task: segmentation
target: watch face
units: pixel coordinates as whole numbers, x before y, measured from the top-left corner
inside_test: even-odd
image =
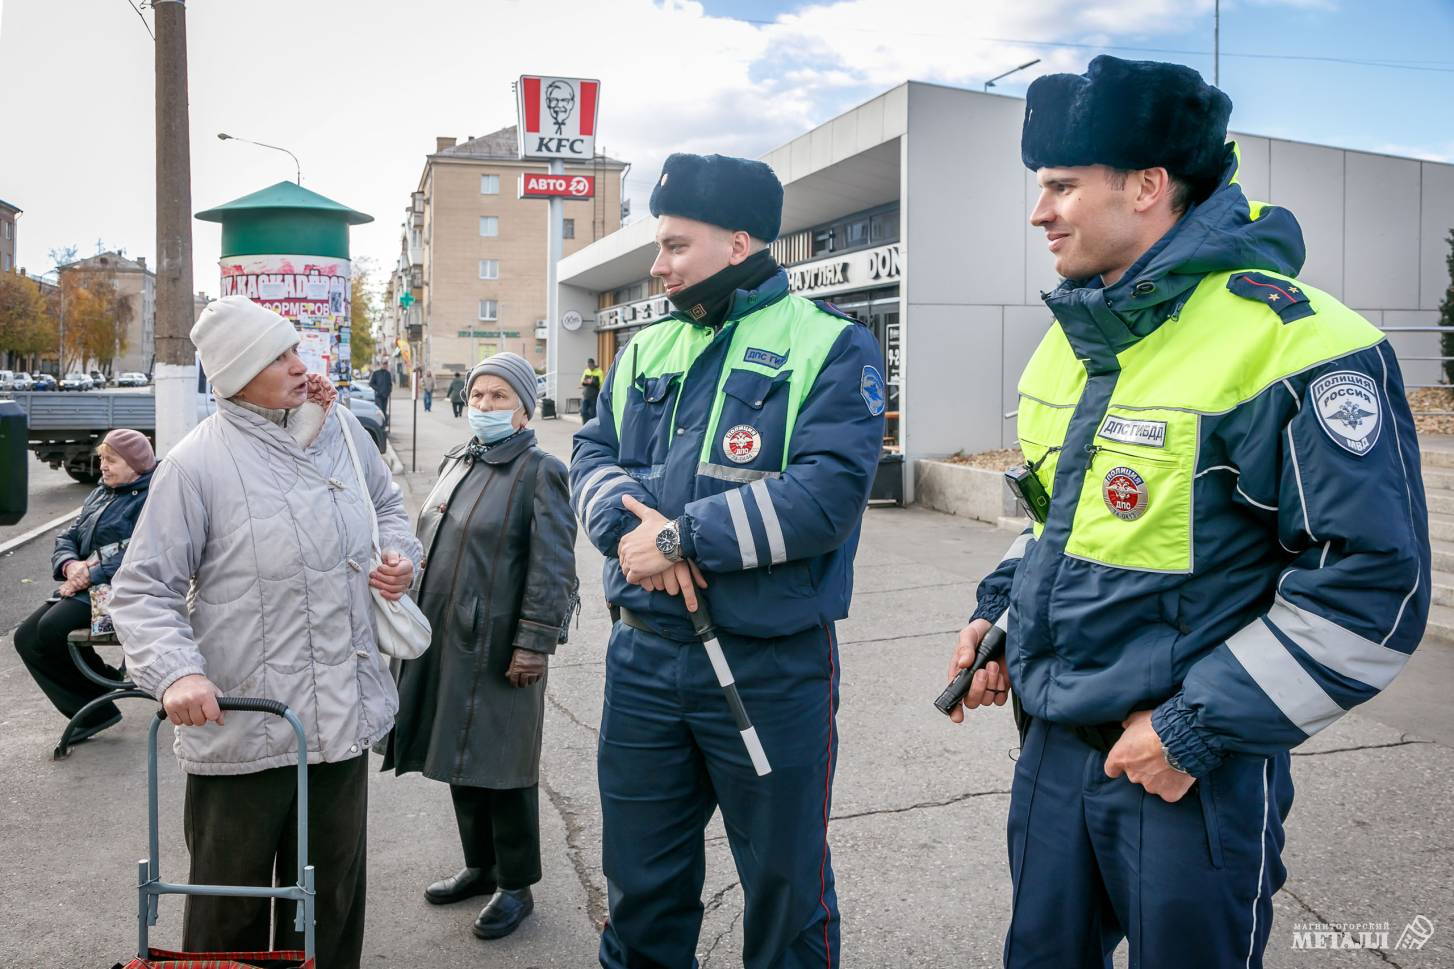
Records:
[[[674,527],[668,526],[659,531],[656,537],[656,544],[658,549],[664,555],[670,558],[676,555],[679,549],[679,537]]]

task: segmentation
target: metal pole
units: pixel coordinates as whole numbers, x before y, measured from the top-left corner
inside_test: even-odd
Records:
[[[563,199],[554,196],[549,199],[548,226],[547,287],[547,362],[547,392],[557,403],[557,416],[563,409],[558,391],[559,353],[559,316],[557,274],[557,265],[562,257],[563,245]],[[552,159],[549,164],[549,174],[563,176],[565,172],[564,160]]]
[[[154,0],[155,52],[156,201],[157,210],[156,349],[157,363],[155,377],[157,454],[163,457],[194,426],[196,419],[194,349],[188,337],[194,314],[193,296],[187,58],[185,0]]]
[[[1219,78],[1220,46],[1219,42],[1220,28],[1220,0],[1214,0],[1214,86],[1219,86],[1220,82]]]
[[[417,366],[414,371],[414,378],[412,390],[413,403],[412,436],[411,473],[417,472],[417,439],[418,413],[420,389],[419,384],[422,379],[422,372]]]

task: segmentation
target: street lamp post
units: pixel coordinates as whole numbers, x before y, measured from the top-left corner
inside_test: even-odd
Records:
[[[258,142],[220,132],[217,136],[219,140],[235,140],[253,145],[283,152],[289,155],[295,163],[295,182],[301,186],[301,167],[296,155],[286,148]]]
[[[996,81],[1000,80],[1036,64],[1040,63],[1041,59],[1037,58],[998,75],[985,82],[983,91],[988,92],[990,88],[995,86]]]

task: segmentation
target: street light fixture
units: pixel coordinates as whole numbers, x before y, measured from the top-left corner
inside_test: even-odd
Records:
[[[220,141],[235,140],[261,147],[280,151],[289,155],[293,160],[295,164],[296,180],[297,184],[301,185],[301,167],[296,155],[287,149],[281,147],[249,140],[224,133],[219,133],[217,136]]]
[[[987,93],[990,88],[995,86],[995,82],[1018,72],[1036,64],[1040,63],[1041,59],[1037,58],[1001,74],[985,82],[984,89]]]

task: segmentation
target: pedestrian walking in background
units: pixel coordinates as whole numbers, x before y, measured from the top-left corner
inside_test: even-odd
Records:
[[[488,940],[509,935],[534,908],[530,887],[541,878],[538,789],[547,665],[578,602],[574,557],[576,526],[564,463],[540,449],[527,423],[535,411],[536,378],[528,362],[514,353],[500,353],[477,365],[468,378],[471,438],[446,454],[436,483],[421,511],[417,532],[426,554],[416,599],[433,626],[432,647],[419,658],[395,663],[401,708],[385,752],[384,768],[402,774],[415,771],[449,784],[464,857],[464,869],[425,888],[426,900],[439,905],[489,895],[474,924],[475,935]]]
[[[457,371],[447,390],[447,395],[453,407],[453,417],[458,418],[462,415],[465,405],[465,381],[461,373]]]
[[[297,353],[298,335],[286,319],[240,295],[209,303],[190,334],[215,389],[218,410],[187,435],[162,463],[114,586],[112,613],[134,682],[158,697],[177,730],[174,751],[187,778],[184,823],[193,883],[272,885],[275,871],[291,872],[296,850],[296,756],[294,736],[260,713],[220,712],[217,696],[264,697],[296,710],[307,730],[309,857],[317,872],[317,948],[320,967],[358,967],[366,917],[367,753],[392,727],[398,696],[375,645],[370,585],[391,599],[406,592],[420,554],[397,487],[366,433],[323,376],[308,374]],[[182,928],[186,950],[301,949],[291,903],[188,896]],[[369,486],[362,495],[344,434],[352,434]],[[374,516],[383,550],[382,564],[370,571]]]
[[[97,448],[102,483],[84,500],[80,514],[57,536],[52,561],[54,579],[63,582],[58,591],[15,630],[14,646],[30,674],[58,711],[71,718],[87,703],[106,692],[106,688],[86,678],[74,665],[66,644],[69,633],[90,627],[92,615],[89,588],[109,583],[121,565],[146,498],[156,460],[148,438],[134,429],[116,429],[108,433]],[[72,743],[87,739],[120,721],[121,715],[113,703],[92,711],[73,736]],[[78,650],[92,671],[112,680],[122,676],[87,645]]]
[[[432,403],[436,388],[435,385],[435,377],[433,371],[430,370],[425,372],[422,383],[423,383],[423,402],[426,413],[432,411]]]
[[[597,400],[604,380],[604,374],[599,368],[594,358],[589,358],[581,380],[582,394],[580,412],[583,425],[596,417]]]
[[[385,424],[389,423],[390,413],[389,404],[394,383],[394,379],[388,368],[386,361],[381,360],[376,369],[370,376],[369,384],[374,393],[376,404],[384,415]]]

